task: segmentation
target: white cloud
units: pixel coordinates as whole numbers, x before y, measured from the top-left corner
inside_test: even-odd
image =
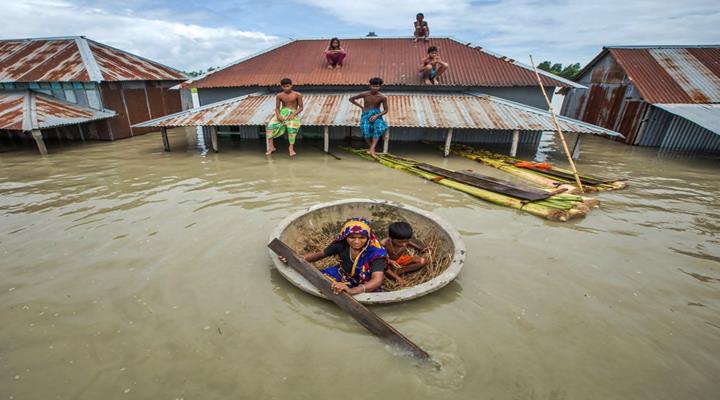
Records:
[[[715,0],[694,0],[690,2],[679,2],[675,0],[637,0],[575,1],[505,0],[479,1],[459,0],[377,0],[349,1],[297,0],[303,3],[318,7],[339,19],[344,24],[369,27],[380,32],[406,32],[401,29],[407,27],[406,35],[412,35],[412,22],[417,12],[423,12],[429,22],[432,33],[458,37],[527,63],[527,55],[532,52],[536,59],[549,59],[565,63],[578,61],[587,62],[605,45],[630,44],[708,44],[720,42],[720,4]]]
[[[265,49],[278,41],[277,37],[260,32],[239,30],[233,27],[211,27],[157,18],[157,13],[153,13],[154,18],[144,17],[127,10],[121,14],[96,7],[83,7],[64,0],[31,0],[18,2],[8,2],[3,5],[3,20],[18,22],[3,26],[2,37],[7,38],[17,38],[47,36],[72,36],[83,35],[92,39],[179,69],[188,71],[223,65],[252,53]]]

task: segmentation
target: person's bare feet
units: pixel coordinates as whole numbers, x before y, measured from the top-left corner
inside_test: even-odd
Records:
[[[289,153],[290,157],[294,157],[296,154],[297,153],[293,150],[289,150]]]
[[[327,68],[328,69],[333,69],[333,66],[332,65],[328,65]]]
[[[433,83],[430,79],[426,79],[425,78],[424,83],[429,85],[433,84]]]
[[[338,64],[337,66],[336,64],[336,69],[342,69],[343,67],[343,65]]]
[[[432,85],[436,85],[438,84],[436,80],[434,78],[432,81],[431,79],[431,83]]]
[[[265,154],[267,156],[271,155],[272,153],[276,151],[276,148],[275,147],[272,147],[268,148],[268,149]]]
[[[371,157],[376,158],[377,156],[374,148],[372,148],[368,150],[368,153]]]

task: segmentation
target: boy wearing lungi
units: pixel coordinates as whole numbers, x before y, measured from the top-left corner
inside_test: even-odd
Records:
[[[276,149],[274,145],[274,139],[283,135],[287,130],[289,145],[289,154],[291,157],[296,155],[294,148],[295,139],[301,125],[299,113],[303,111],[303,104],[302,95],[298,92],[292,90],[293,85],[289,78],[283,78],[280,83],[283,90],[276,97],[275,114],[266,127],[266,133],[267,147],[266,156],[271,155]]]

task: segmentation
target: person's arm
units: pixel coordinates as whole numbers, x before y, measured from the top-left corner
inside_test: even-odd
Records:
[[[348,100],[352,103],[362,109],[364,108],[363,105],[360,104],[356,101],[359,99],[364,98],[364,93],[362,93],[355,96],[353,96]]]
[[[425,70],[425,66],[426,67],[428,63],[428,59],[426,58],[424,58],[421,63],[421,67],[420,65],[419,70],[421,72]]]
[[[298,94],[297,101],[297,109],[293,113],[288,116],[288,120],[292,120],[294,118],[300,113],[303,111],[303,101],[302,96],[299,92]]]
[[[425,31],[426,35],[424,36],[429,37],[430,33],[429,26],[426,21],[425,24]]]
[[[283,121],[281,113],[280,114],[281,102],[280,96],[279,93],[276,97],[276,101],[275,114],[278,121]]]
[[[346,287],[344,291],[351,295],[359,294],[361,293],[372,292],[380,287],[384,278],[384,272],[380,271],[377,271],[372,273],[370,281],[364,284],[359,285],[353,288],[348,288]]]
[[[423,251],[428,248],[420,243],[410,240],[408,243],[408,247],[410,247],[416,250],[421,251]]]
[[[369,122],[373,122],[382,116],[388,113],[387,98],[388,97],[383,96],[380,103],[382,105],[383,111],[370,117]]]
[[[327,257],[327,255],[323,252],[317,252],[313,253],[309,253],[302,256],[300,257],[302,258],[306,261],[311,263]],[[284,263],[287,263],[287,258],[283,256],[279,256],[280,261]]]

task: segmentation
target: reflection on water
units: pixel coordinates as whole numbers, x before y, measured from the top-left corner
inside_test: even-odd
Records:
[[[342,389],[344,398],[536,398],[540,399],[715,398],[718,391],[720,320],[720,182],[717,178],[719,160],[662,154],[601,139],[586,139],[578,166],[586,173],[630,177],[629,189],[599,194],[602,204],[581,222],[553,223],[513,210],[484,203],[463,194],[363,160],[334,148],[341,161],[324,154],[311,142],[299,143],[296,160],[280,152],[266,160],[262,141],[220,138],[220,153],[211,153],[195,129],[171,131],[172,152],[164,153],[157,133],[113,143],[49,144],[51,156],[38,158],[33,147],[14,144],[0,158],[0,273],[0,388],[0,398],[327,398],[339,394],[329,379],[356,379],[357,371],[377,371],[352,390]],[[328,302],[295,289],[273,269],[265,246],[270,231],[287,215],[310,204],[352,197],[368,197],[401,201],[436,213],[461,231],[469,252],[461,277],[438,292],[407,303],[376,307],[372,309],[431,354],[437,364],[422,364],[396,354]],[[495,177],[509,177],[459,157],[442,158],[433,146],[392,143],[393,152],[455,169],[472,169]],[[519,155],[565,165],[557,143],[546,137],[539,150],[521,147]]]

